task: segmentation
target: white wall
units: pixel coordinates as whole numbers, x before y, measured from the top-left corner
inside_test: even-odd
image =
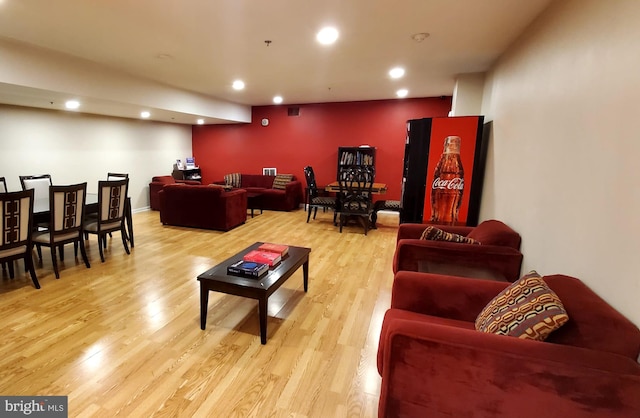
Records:
[[[191,126],[97,116],[68,112],[52,111],[0,105],[0,176],[6,177],[8,189],[12,191],[21,190],[18,175],[51,174],[54,184],[67,184],[87,182],[88,192],[97,192],[97,181],[106,179],[107,172],[124,172],[130,175],[129,193],[134,211],[149,207],[148,185],[153,176],[170,174],[174,160],[192,155],[191,136]]]
[[[485,73],[470,73],[468,74],[461,74],[457,76],[453,94],[452,108],[449,116],[470,116],[481,115],[482,101],[484,90]]]
[[[494,121],[481,212],[481,219],[494,218],[502,219],[523,235],[524,271],[535,269],[542,274],[560,273],[578,277],[636,324],[640,326],[640,240],[640,189],[637,183],[640,178],[640,81],[638,43],[640,36],[640,2],[633,0],[567,0],[553,3],[500,60],[486,78],[482,113]]]

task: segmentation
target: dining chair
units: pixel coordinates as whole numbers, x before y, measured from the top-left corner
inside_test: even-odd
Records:
[[[33,242],[38,246],[45,246],[50,247],[52,261],[56,279],[60,277],[57,261],[56,248],[60,250],[60,260],[64,259],[63,253],[65,244],[73,243],[75,255],[77,256],[77,247],[80,247],[83,260],[87,268],[91,268],[85,249],[83,237],[83,224],[87,182],[78,184],[63,186],[56,185],[49,187],[50,219],[48,230],[34,233]]]
[[[115,173],[109,172],[107,175],[107,180],[109,181],[125,179],[129,178],[129,177],[128,173]]]
[[[7,193],[7,191],[6,182],[4,177],[0,177],[0,193]],[[6,263],[4,262],[1,263],[2,267],[3,272],[6,268]]]
[[[340,169],[339,175],[339,186],[338,209],[340,220],[340,232],[342,232],[343,226],[349,218],[354,217],[360,221],[364,228],[364,232],[366,236],[370,226],[370,217],[373,209],[372,198],[372,190],[374,175],[373,170],[371,166],[353,166]]]
[[[318,207],[325,209],[330,209],[334,210],[334,224],[336,224],[336,198],[332,196],[325,196],[321,195],[317,187],[315,176],[312,166],[306,166],[304,169],[305,178],[307,183],[307,201],[305,202],[308,211],[307,218],[307,223],[309,222],[313,208],[313,219],[317,218],[316,217]]]
[[[35,272],[32,254],[33,247],[32,236],[34,189],[25,191],[0,193],[0,262],[8,264],[9,277],[14,279],[14,270],[13,261],[20,258],[24,259],[25,270],[29,272],[34,285],[37,289],[41,289]]]
[[[48,187],[52,185],[51,175],[47,174],[39,175],[19,176],[21,186],[23,190],[34,189],[34,200],[48,199],[49,195]]]
[[[49,188],[52,184],[51,175],[47,174],[35,175],[19,176],[22,190],[34,189],[34,208],[48,207]],[[48,229],[48,223],[38,223],[35,227],[36,230],[44,230]]]
[[[124,248],[127,254],[131,254],[127,244],[127,237],[124,220],[126,199],[129,179],[127,178],[120,180],[108,181],[98,181],[98,214],[97,218],[88,219],[84,224],[84,231],[90,234],[96,234],[98,238],[99,251],[102,263],[105,261],[103,247],[106,247],[107,240],[106,237],[109,232],[120,232]]]
[[[129,177],[128,173],[118,173],[108,172],[107,176],[107,180],[109,181],[125,179],[128,179]],[[127,238],[133,248],[133,244],[132,239],[130,239],[131,234],[130,231],[127,231]],[[129,210],[130,212],[130,208],[125,208],[125,210]],[[109,236],[112,237],[112,233],[109,233]],[[127,205],[128,203],[129,202],[125,203]]]

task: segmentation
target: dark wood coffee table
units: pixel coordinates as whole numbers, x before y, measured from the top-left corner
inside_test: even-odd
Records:
[[[257,242],[198,276],[197,279],[200,283],[201,323],[201,329],[205,330],[208,305],[209,291],[215,291],[259,300],[258,301],[261,343],[266,345],[267,337],[267,299],[273,293],[301,266],[303,267],[303,278],[304,292],[308,291],[309,255],[312,249],[303,247],[290,246],[287,254],[277,266],[271,268],[268,273],[257,279],[241,277],[227,274],[227,267],[237,261],[250,251],[258,248],[263,242]]]

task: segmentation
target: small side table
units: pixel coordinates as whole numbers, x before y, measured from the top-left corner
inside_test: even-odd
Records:
[[[247,208],[251,210],[251,217],[254,218],[254,209],[260,209],[260,214],[264,213],[263,212],[262,205],[262,199],[263,193],[259,192],[251,192],[247,191]]]

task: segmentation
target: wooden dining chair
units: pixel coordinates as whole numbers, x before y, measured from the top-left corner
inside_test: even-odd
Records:
[[[19,176],[21,186],[23,190],[34,189],[34,200],[48,199],[49,193],[49,188],[52,184],[51,174],[45,174],[39,175]]]
[[[6,181],[4,177],[0,177],[0,193],[7,193]],[[2,267],[3,272],[6,268],[6,264],[7,263],[4,262],[0,263],[2,266]]]
[[[348,219],[354,217],[359,220],[363,227],[366,236],[370,226],[370,217],[373,209],[372,198],[372,189],[374,177],[373,167],[369,166],[353,166],[340,169],[339,175],[339,184],[338,209],[340,221],[340,233]]]
[[[108,172],[107,176],[107,180],[110,181],[117,180],[128,179],[129,177],[128,173],[120,173]],[[131,231],[127,231],[125,227],[125,231],[127,232],[127,238],[133,248],[133,243],[131,238]],[[126,207],[125,209],[126,211],[131,209]],[[125,206],[129,204],[127,199],[127,203],[125,203]],[[110,232],[109,234],[110,238],[112,235]]]
[[[128,173],[115,173],[109,172],[107,175],[107,180],[109,181],[125,179],[129,178],[129,177]]]
[[[315,220],[318,208],[329,209],[334,210],[334,224],[336,224],[336,198],[332,196],[327,196],[321,195],[317,187],[315,176],[313,169],[310,165],[304,168],[305,177],[307,184],[307,201],[305,202],[308,211],[307,218],[307,223],[309,222],[313,208],[313,219]]]
[[[51,175],[47,174],[41,175],[33,175],[19,176],[22,190],[34,189],[34,205],[37,207],[47,206],[49,197],[49,188],[52,184]],[[40,231],[48,229],[48,224],[42,222],[34,225],[35,229]],[[40,204],[39,202],[44,202]]]
[[[41,289],[35,272],[32,254],[33,247],[32,238],[33,214],[34,190],[29,190],[24,191],[0,193],[0,262],[8,264],[9,277],[14,279],[14,271],[13,260],[24,258],[25,270],[29,272],[34,285],[37,289]]]
[[[125,252],[130,255],[130,253],[127,243],[127,237],[124,220],[126,199],[129,179],[109,181],[99,181],[98,186],[98,217],[89,219],[84,224],[84,229],[87,233],[97,235],[100,256],[103,263],[105,261],[103,248],[106,248],[107,238],[107,233],[120,231]]]
[[[52,261],[56,278],[60,278],[57,260],[56,249],[60,250],[60,260],[64,259],[63,253],[65,244],[73,243],[75,255],[77,256],[77,247],[80,247],[83,260],[87,268],[91,268],[85,249],[83,237],[83,225],[87,182],[79,184],[64,186],[50,186],[49,191],[50,215],[49,230],[35,232],[33,239],[34,245],[50,247]]]

